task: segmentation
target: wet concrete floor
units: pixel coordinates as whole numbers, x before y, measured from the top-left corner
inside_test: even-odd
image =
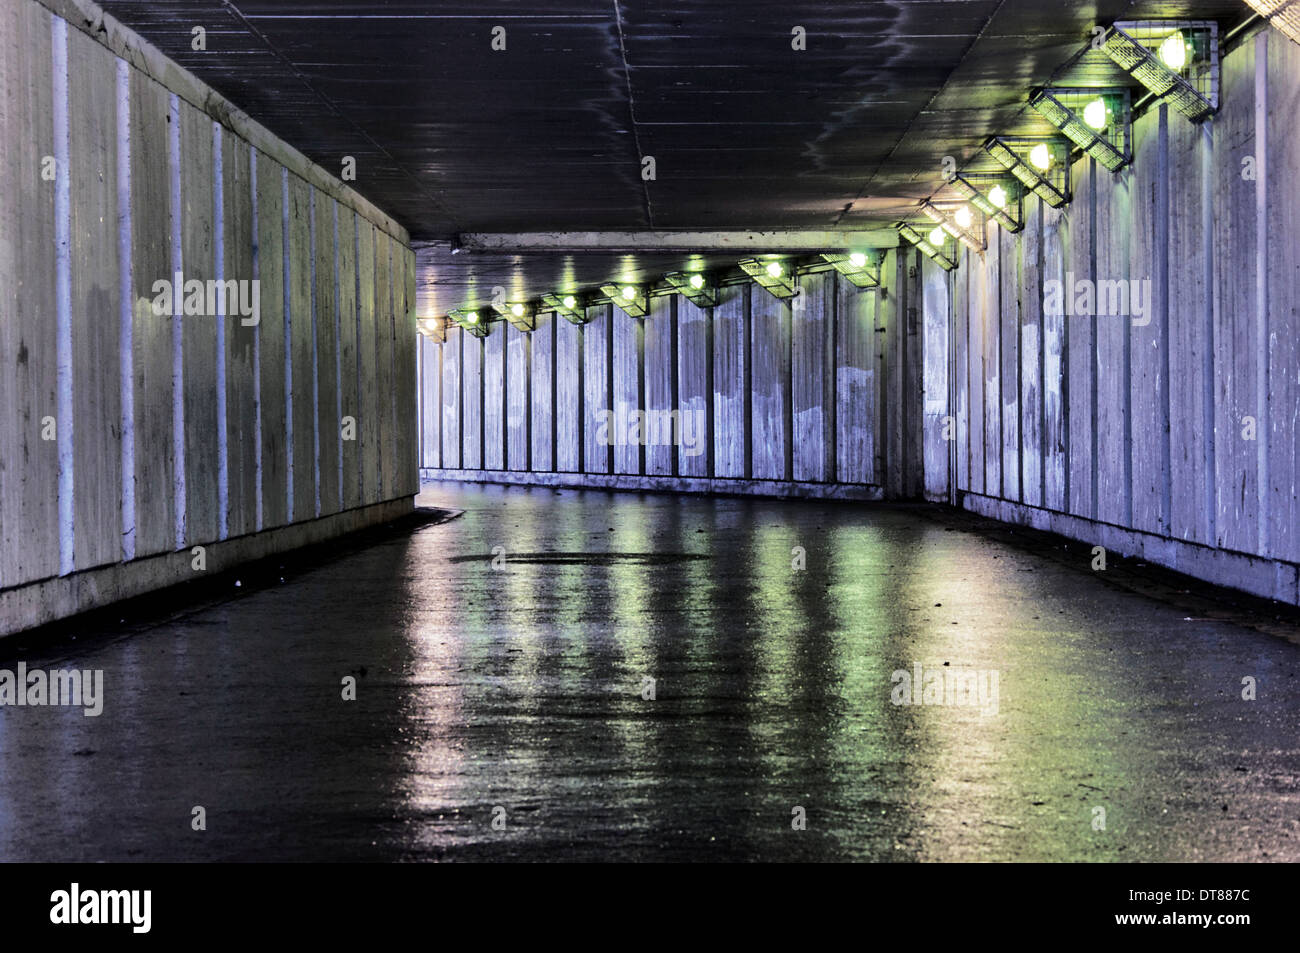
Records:
[[[104,622],[24,651],[0,642],[0,667],[103,669],[104,713],[49,707],[0,708],[0,860],[844,859],[849,860],[1300,860],[1300,644],[1286,635],[1152,599],[1092,574],[1085,546],[1070,554],[1010,545],[967,518],[903,507],[426,484],[419,503],[465,511],[459,518],[344,551],[276,584],[119,627]],[[905,694],[894,676],[895,672],[971,671],[986,696]],[[347,676],[356,680],[356,701],[342,699]],[[1245,677],[1255,679],[1256,700],[1242,699]],[[195,807],[203,807],[207,830],[194,831]]]

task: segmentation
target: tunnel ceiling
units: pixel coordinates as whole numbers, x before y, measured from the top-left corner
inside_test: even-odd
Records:
[[[1148,17],[1217,18],[1230,26],[1251,12],[1237,0],[1098,0],[894,0],[773,2],[769,0],[554,0],[526,3],[498,0],[356,2],[295,0],[99,0],[104,8],[325,168],[338,174],[344,155],[357,159],[355,188],[407,227],[417,244],[449,242],[457,233],[630,229],[859,229],[895,221],[936,188],[942,156],[971,157],[987,135],[1021,126],[1027,90],[1044,82],[1082,46],[1095,22]],[[420,248],[422,314],[472,302],[503,274],[532,296],[566,276],[611,276],[629,269],[628,256],[594,253],[564,256],[447,255],[444,248]],[[190,48],[195,25],[207,30],[206,52]],[[674,266],[660,255],[651,265],[632,259],[631,271]],[[792,50],[792,29],[806,29],[806,52]],[[655,180],[642,181],[642,156],[655,158]],[[505,28],[505,51],[492,50],[493,28]]]

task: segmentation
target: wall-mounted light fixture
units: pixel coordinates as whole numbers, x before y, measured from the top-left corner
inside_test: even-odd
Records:
[[[1247,4],[1257,13],[1266,19],[1296,43],[1300,43],[1300,0],[1246,0]]]
[[[599,286],[612,303],[629,315],[636,318],[644,317],[649,312],[648,295],[644,288],[636,284],[624,282],[619,284],[606,284]]]
[[[676,272],[665,275],[665,280],[680,294],[699,307],[706,308],[717,306],[718,301],[718,290],[716,285],[711,282],[705,274],[698,272]]]
[[[1220,65],[1217,22],[1211,21],[1117,21],[1106,31],[1101,49],[1117,64],[1156,96],[1165,99],[1192,122],[1200,122],[1215,113],[1219,107]]]
[[[428,338],[435,343],[445,343],[445,321],[437,318],[425,318],[419,320],[418,327],[419,333]]]
[[[956,174],[948,184],[963,200],[1010,232],[1018,232],[1024,227],[1021,206],[1021,188],[1018,182],[1003,173],[964,172]]]
[[[1131,94],[1127,87],[1099,88],[1049,87],[1035,91],[1030,98],[1031,106],[1061,131],[1064,135],[1110,171],[1115,172],[1131,161]]]
[[[536,329],[536,309],[530,302],[511,302],[498,305],[494,304],[494,310],[519,331],[530,332]]]
[[[880,286],[880,276],[882,256],[879,252],[850,252],[835,254],[822,254],[820,257],[829,264],[852,284],[861,289],[871,288]]]
[[[757,259],[746,259],[738,262],[739,267],[759,285],[778,298],[787,299],[794,297],[797,293],[792,269],[789,262],[781,259],[772,259],[761,261]]]
[[[586,309],[586,303],[583,295],[570,293],[564,294],[545,293],[541,297],[543,302],[547,307],[574,324],[581,325],[589,322]]]
[[[461,328],[478,337],[487,337],[490,332],[489,323],[490,319],[484,311],[479,309],[454,309],[448,313],[448,317]]]
[[[972,251],[982,255],[987,246],[985,223],[986,219],[982,212],[967,203],[937,203],[928,200],[922,203],[922,210],[930,220],[938,225]]]
[[[896,226],[903,238],[915,246],[925,255],[949,271],[953,270],[957,267],[956,250],[956,241],[940,226],[928,227],[923,225],[900,221]]]
[[[1069,148],[1066,142],[1057,138],[1035,138],[995,136],[986,140],[984,147],[995,160],[1006,169],[1028,189],[1054,208],[1062,207],[1070,202]]]

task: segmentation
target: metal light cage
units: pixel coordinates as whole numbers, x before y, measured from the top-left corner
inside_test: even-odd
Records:
[[[1219,105],[1220,71],[1218,24],[1212,21],[1146,20],[1116,22],[1109,28],[1102,45],[1102,51],[1153,94],[1166,100],[1192,122],[1201,122],[1217,111]],[[1166,64],[1160,52],[1167,40],[1176,43],[1175,37],[1181,37],[1185,64],[1177,70]]]
[[[434,343],[444,343],[446,338],[445,319],[433,318],[423,318],[418,321],[418,330],[419,334],[430,339]]]
[[[479,310],[461,309],[449,311],[448,316],[457,326],[477,337],[484,338],[490,334],[490,319]]]
[[[831,254],[821,254],[821,258],[847,279],[852,284],[861,290],[880,286],[881,256],[877,253],[835,253]],[[861,255],[862,259],[861,264],[854,262],[854,254]]]
[[[716,284],[710,281],[707,275],[700,272],[689,273],[685,272],[672,272],[663,277],[669,283],[675,291],[685,297],[695,305],[702,308],[710,308],[716,306],[718,302],[718,292]],[[692,280],[698,278],[702,282],[699,287],[692,285]]]
[[[940,226],[950,235],[977,254],[983,254],[987,247],[986,230],[986,216],[978,209],[967,205],[972,217],[972,222],[969,228],[963,227],[956,219],[955,214],[959,207],[966,203],[936,203],[928,200],[922,203],[922,211],[935,223]]]
[[[797,293],[793,280],[793,271],[788,261],[776,258],[765,261],[754,259],[746,259],[738,262],[738,266],[758,284],[776,297],[783,299],[793,298]],[[766,267],[776,261],[782,268],[781,274],[776,276],[770,275]]]
[[[529,302],[515,302],[498,306],[494,304],[494,310],[519,331],[530,332],[536,329],[536,307]]]
[[[1019,183],[1009,176],[999,173],[963,172],[955,175],[948,186],[978,210],[1010,232],[1015,233],[1023,229],[1023,218],[1021,201],[1023,189]],[[1007,201],[1004,207],[996,206],[988,195],[995,186],[1001,186],[1007,194]]]
[[[544,304],[559,315],[574,324],[581,325],[589,323],[584,296],[577,294],[569,295],[549,293],[545,293],[541,297]],[[574,303],[571,307],[565,305],[564,300],[570,297],[574,298]]]
[[[1246,0],[1248,6],[1280,30],[1294,42],[1300,43],[1300,0]]]
[[[611,283],[600,285],[601,289],[613,304],[630,316],[636,318],[645,317],[649,310],[648,297],[646,290],[638,284],[628,283],[615,284]],[[632,297],[626,297],[623,293],[624,289],[632,289],[633,293]]]
[[[985,141],[984,148],[996,161],[1010,172],[1030,191],[1054,208],[1061,208],[1070,202],[1069,146],[1063,140],[1053,137],[1043,138],[994,136]],[[1046,146],[1050,157],[1049,169],[1039,170],[1029,159],[1031,152],[1039,146]]]
[[[1118,171],[1131,161],[1131,93],[1127,87],[1049,87],[1038,90],[1031,95],[1030,105],[1061,131],[1064,135],[1110,171]],[[1099,98],[1106,102],[1107,124],[1102,130],[1095,130],[1085,122],[1083,116],[1086,105]]]
[[[937,247],[929,241],[928,233],[934,229],[924,229],[919,225],[907,222],[898,222],[896,227],[904,239],[919,249],[922,253],[948,271],[956,269],[957,265],[955,240],[948,236],[942,248]]]

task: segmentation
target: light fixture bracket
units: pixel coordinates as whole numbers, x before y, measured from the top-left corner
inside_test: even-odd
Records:
[[[1103,38],[1101,48],[1108,57],[1154,95],[1167,101],[1192,122],[1199,123],[1219,110],[1220,66],[1218,24],[1213,21],[1171,20],[1145,20],[1140,21],[1118,21],[1109,28]],[[1182,37],[1184,65],[1174,68],[1167,64],[1161,52],[1163,43]]]
[[[420,334],[428,338],[434,343],[445,343],[446,337],[446,318],[424,318],[419,321],[418,326]]]
[[[548,308],[575,325],[585,325],[592,320],[587,314],[587,309],[585,297],[579,294],[564,294],[546,293],[541,296],[543,304]],[[565,306],[565,298],[573,298],[575,303],[571,306]]]
[[[793,281],[794,274],[789,261],[785,259],[773,258],[766,261],[751,258],[739,261],[738,266],[758,284],[774,296],[785,301],[794,297],[799,293]],[[775,262],[780,268],[779,274],[774,274],[768,269]]]
[[[860,253],[865,260],[860,266],[853,262],[852,253],[824,253],[819,256],[853,285],[861,290],[880,286],[882,256],[878,252]]]
[[[983,254],[987,247],[986,230],[986,218],[980,210],[968,205],[972,218],[971,227],[962,227],[955,217],[956,206],[965,203],[938,203],[929,200],[922,202],[922,212],[951,236],[977,254]]]
[[[649,310],[648,294],[645,288],[639,285],[631,283],[621,283],[617,284],[609,283],[600,286],[603,293],[609,298],[610,302],[631,317],[636,318],[643,318],[648,314]],[[633,292],[630,297],[624,293],[629,289]]]
[[[448,318],[463,330],[479,338],[486,338],[490,333],[490,319],[480,311],[465,309],[454,309],[448,313]]]
[[[1031,93],[1030,105],[1057,128],[1072,142],[1110,171],[1115,172],[1131,162],[1131,91],[1126,87],[1043,87]],[[1088,105],[1100,98],[1106,106],[1106,126],[1099,130],[1087,124],[1084,113]]]
[[[533,332],[536,328],[536,308],[531,302],[514,302],[510,303],[494,304],[493,309],[505,320],[517,329],[523,332]]]
[[[716,283],[709,280],[708,276],[701,272],[674,272],[665,275],[664,279],[676,293],[681,294],[698,307],[705,308],[715,307],[718,303],[718,289]],[[703,282],[698,288],[691,284],[693,278],[700,278]]]
[[[957,268],[956,243],[954,239],[945,233],[946,239],[942,248],[936,246],[929,241],[928,232],[921,225],[905,221],[897,223],[896,227],[904,239],[918,248],[921,252],[946,270],[951,271]]]
[[[1294,42],[1300,43],[1300,0],[1246,0],[1247,4],[1258,14],[1280,30]]]
[[[1002,172],[973,172],[965,171],[955,174],[949,181],[949,187],[987,217],[995,221],[1009,232],[1016,233],[1023,229],[1022,198],[1022,187],[1019,182]],[[993,190],[1000,186],[1007,196],[1001,207],[994,203],[991,197]]]
[[[1029,191],[1054,208],[1063,207],[1071,201],[1068,142],[1060,137],[1023,137],[993,136],[984,142],[984,149]],[[1046,150],[1049,160],[1048,168],[1044,170],[1036,167],[1030,157],[1037,150]]]

